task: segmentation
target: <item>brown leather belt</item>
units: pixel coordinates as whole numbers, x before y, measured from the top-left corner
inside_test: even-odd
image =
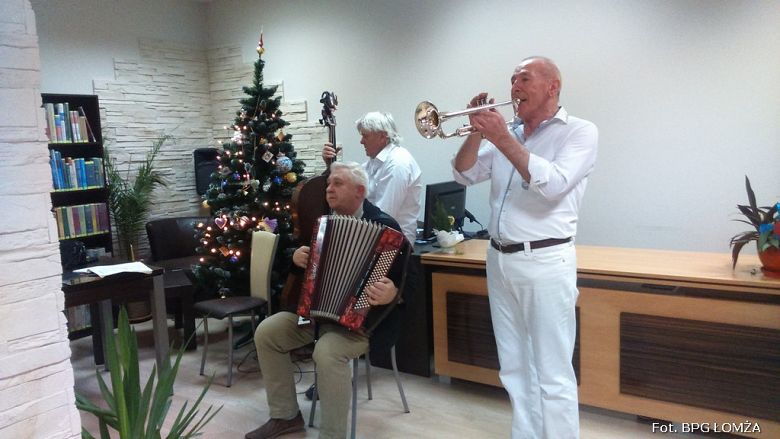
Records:
[[[553,246],[570,242],[572,237],[566,238],[551,238],[529,242],[529,246],[531,250]],[[492,247],[501,252],[506,254],[524,251],[524,244],[522,243],[503,245],[492,239],[490,241]]]

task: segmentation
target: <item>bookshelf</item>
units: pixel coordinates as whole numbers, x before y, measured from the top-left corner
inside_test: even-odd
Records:
[[[45,112],[47,126],[49,158],[52,177],[52,210],[57,222],[61,249],[72,246],[77,241],[83,243],[88,255],[102,255],[113,251],[112,237],[108,207],[109,193],[105,182],[104,151],[100,119],[99,101],[97,95],[53,94],[42,94],[42,101]],[[66,309],[71,340],[90,334],[90,310],[87,304]]]

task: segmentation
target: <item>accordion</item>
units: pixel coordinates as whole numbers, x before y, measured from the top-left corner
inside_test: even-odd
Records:
[[[365,288],[387,275],[405,241],[404,235],[400,232],[380,224],[349,216],[327,215],[319,218],[314,230],[308,263],[305,273],[297,311],[298,315],[319,320],[333,321],[351,330],[361,332],[366,331],[362,327],[370,309]]]

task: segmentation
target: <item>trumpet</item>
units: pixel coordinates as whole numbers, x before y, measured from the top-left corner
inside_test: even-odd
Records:
[[[440,112],[435,105],[428,101],[424,101],[417,105],[415,112],[415,124],[419,133],[425,138],[430,139],[436,136],[443,138],[448,138],[456,136],[469,136],[477,131],[470,125],[463,126],[448,134],[444,133],[442,126],[443,122],[454,117],[470,115],[477,112],[511,104],[513,107],[513,116],[516,112],[516,107],[517,103],[513,100],[503,102],[483,105],[469,108],[460,111],[445,113]],[[507,121],[508,126],[514,124],[514,119]]]

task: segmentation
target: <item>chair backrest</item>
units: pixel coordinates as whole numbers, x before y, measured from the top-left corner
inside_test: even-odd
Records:
[[[272,314],[270,293],[271,289],[271,276],[278,240],[278,235],[270,232],[262,231],[254,231],[252,235],[250,273],[250,292],[251,296],[265,299],[267,302],[267,315]]]
[[[210,218],[202,217],[173,217],[153,220],[146,223],[146,230],[153,261],[179,258],[184,257],[196,255],[195,249],[198,245],[195,235],[195,226],[200,222],[208,222]]]
[[[410,273],[416,277],[416,270],[412,270],[410,262],[413,248],[407,239],[404,239],[404,244],[401,251],[397,257],[401,259],[395,263],[401,263],[402,271],[402,275],[398,285],[399,294],[405,303],[399,305],[407,310],[400,310],[389,313],[372,334],[369,340],[369,350],[372,352],[380,352],[389,350],[392,346],[396,344],[402,330],[404,317],[410,307],[413,306],[414,296],[414,291],[410,292],[416,284],[416,280],[409,282]]]

